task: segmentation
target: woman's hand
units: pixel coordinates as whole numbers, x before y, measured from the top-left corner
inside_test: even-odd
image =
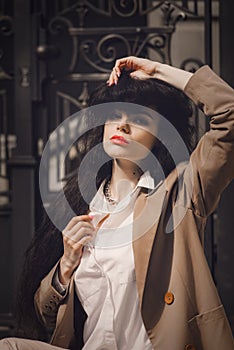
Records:
[[[156,78],[165,81],[183,91],[189,79],[192,77],[193,73],[168,65],[142,58],[132,56],[128,56],[117,60],[108,80],[108,85],[110,86],[117,83],[123,69],[127,70],[131,70],[130,77],[137,79],[143,79]]]
[[[108,80],[109,85],[117,84],[118,79],[120,76],[123,69],[133,71],[129,74],[134,78],[143,79],[152,78],[160,64],[161,63],[151,61],[147,59],[131,56],[127,57],[125,57],[117,60]]]
[[[59,279],[61,283],[65,285],[69,283],[71,277],[74,270],[79,266],[83,251],[83,246],[92,240],[95,232],[95,228],[92,224],[93,215],[82,215],[72,218],[62,233],[63,237],[64,253],[60,261],[59,272]]]

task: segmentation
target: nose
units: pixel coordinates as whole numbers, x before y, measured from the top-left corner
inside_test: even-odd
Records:
[[[130,127],[126,119],[127,118],[122,118],[119,123],[117,127],[117,130],[122,132],[126,134],[129,134],[130,132]]]

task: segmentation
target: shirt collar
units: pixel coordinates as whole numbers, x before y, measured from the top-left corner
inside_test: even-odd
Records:
[[[150,174],[149,171],[145,171],[147,172],[143,173],[139,180],[137,186],[135,187],[140,187],[145,188],[151,190],[153,190],[155,187],[154,179],[153,178]]]
[[[149,190],[153,190],[154,188],[154,180],[150,174],[147,170],[140,178],[136,186],[124,199],[120,201],[116,207],[114,206],[110,206],[106,199],[104,194],[103,189],[105,182],[106,181],[103,181],[96,194],[92,200],[89,207],[90,207],[90,211],[99,212],[105,213],[110,212],[117,210],[121,210],[129,204],[135,197],[139,193],[140,189],[141,188],[145,188]]]

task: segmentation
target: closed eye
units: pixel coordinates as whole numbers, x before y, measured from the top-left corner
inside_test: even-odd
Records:
[[[150,121],[148,117],[144,115],[134,115],[130,117],[130,122],[138,125],[144,126],[148,126],[150,123]]]
[[[149,116],[145,114],[133,114],[128,116],[126,122],[132,124],[148,127],[152,122],[152,117]],[[112,122],[121,120],[123,116],[121,112],[115,111],[109,115],[106,120],[110,122],[112,121]]]
[[[123,116],[119,113],[115,112],[112,113],[114,114],[111,114],[107,117],[107,121],[116,121],[121,119],[122,117]]]

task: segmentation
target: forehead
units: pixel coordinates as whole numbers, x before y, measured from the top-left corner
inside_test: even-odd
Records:
[[[139,116],[144,116],[149,119],[157,123],[159,122],[161,116],[160,115],[156,110],[140,105],[131,103],[119,102],[114,102],[110,103],[105,103],[98,105],[92,107],[95,117],[96,118],[100,121],[101,124],[102,120],[105,123],[107,119],[111,117],[115,114],[124,114],[128,116],[135,116],[135,115]]]
[[[114,109],[113,112],[121,115],[134,116],[134,115],[141,116],[145,116],[151,118],[153,121],[154,117],[154,114],[152,110],[152,113],[148,110],[144,108],[139,108],[137,109]]]

